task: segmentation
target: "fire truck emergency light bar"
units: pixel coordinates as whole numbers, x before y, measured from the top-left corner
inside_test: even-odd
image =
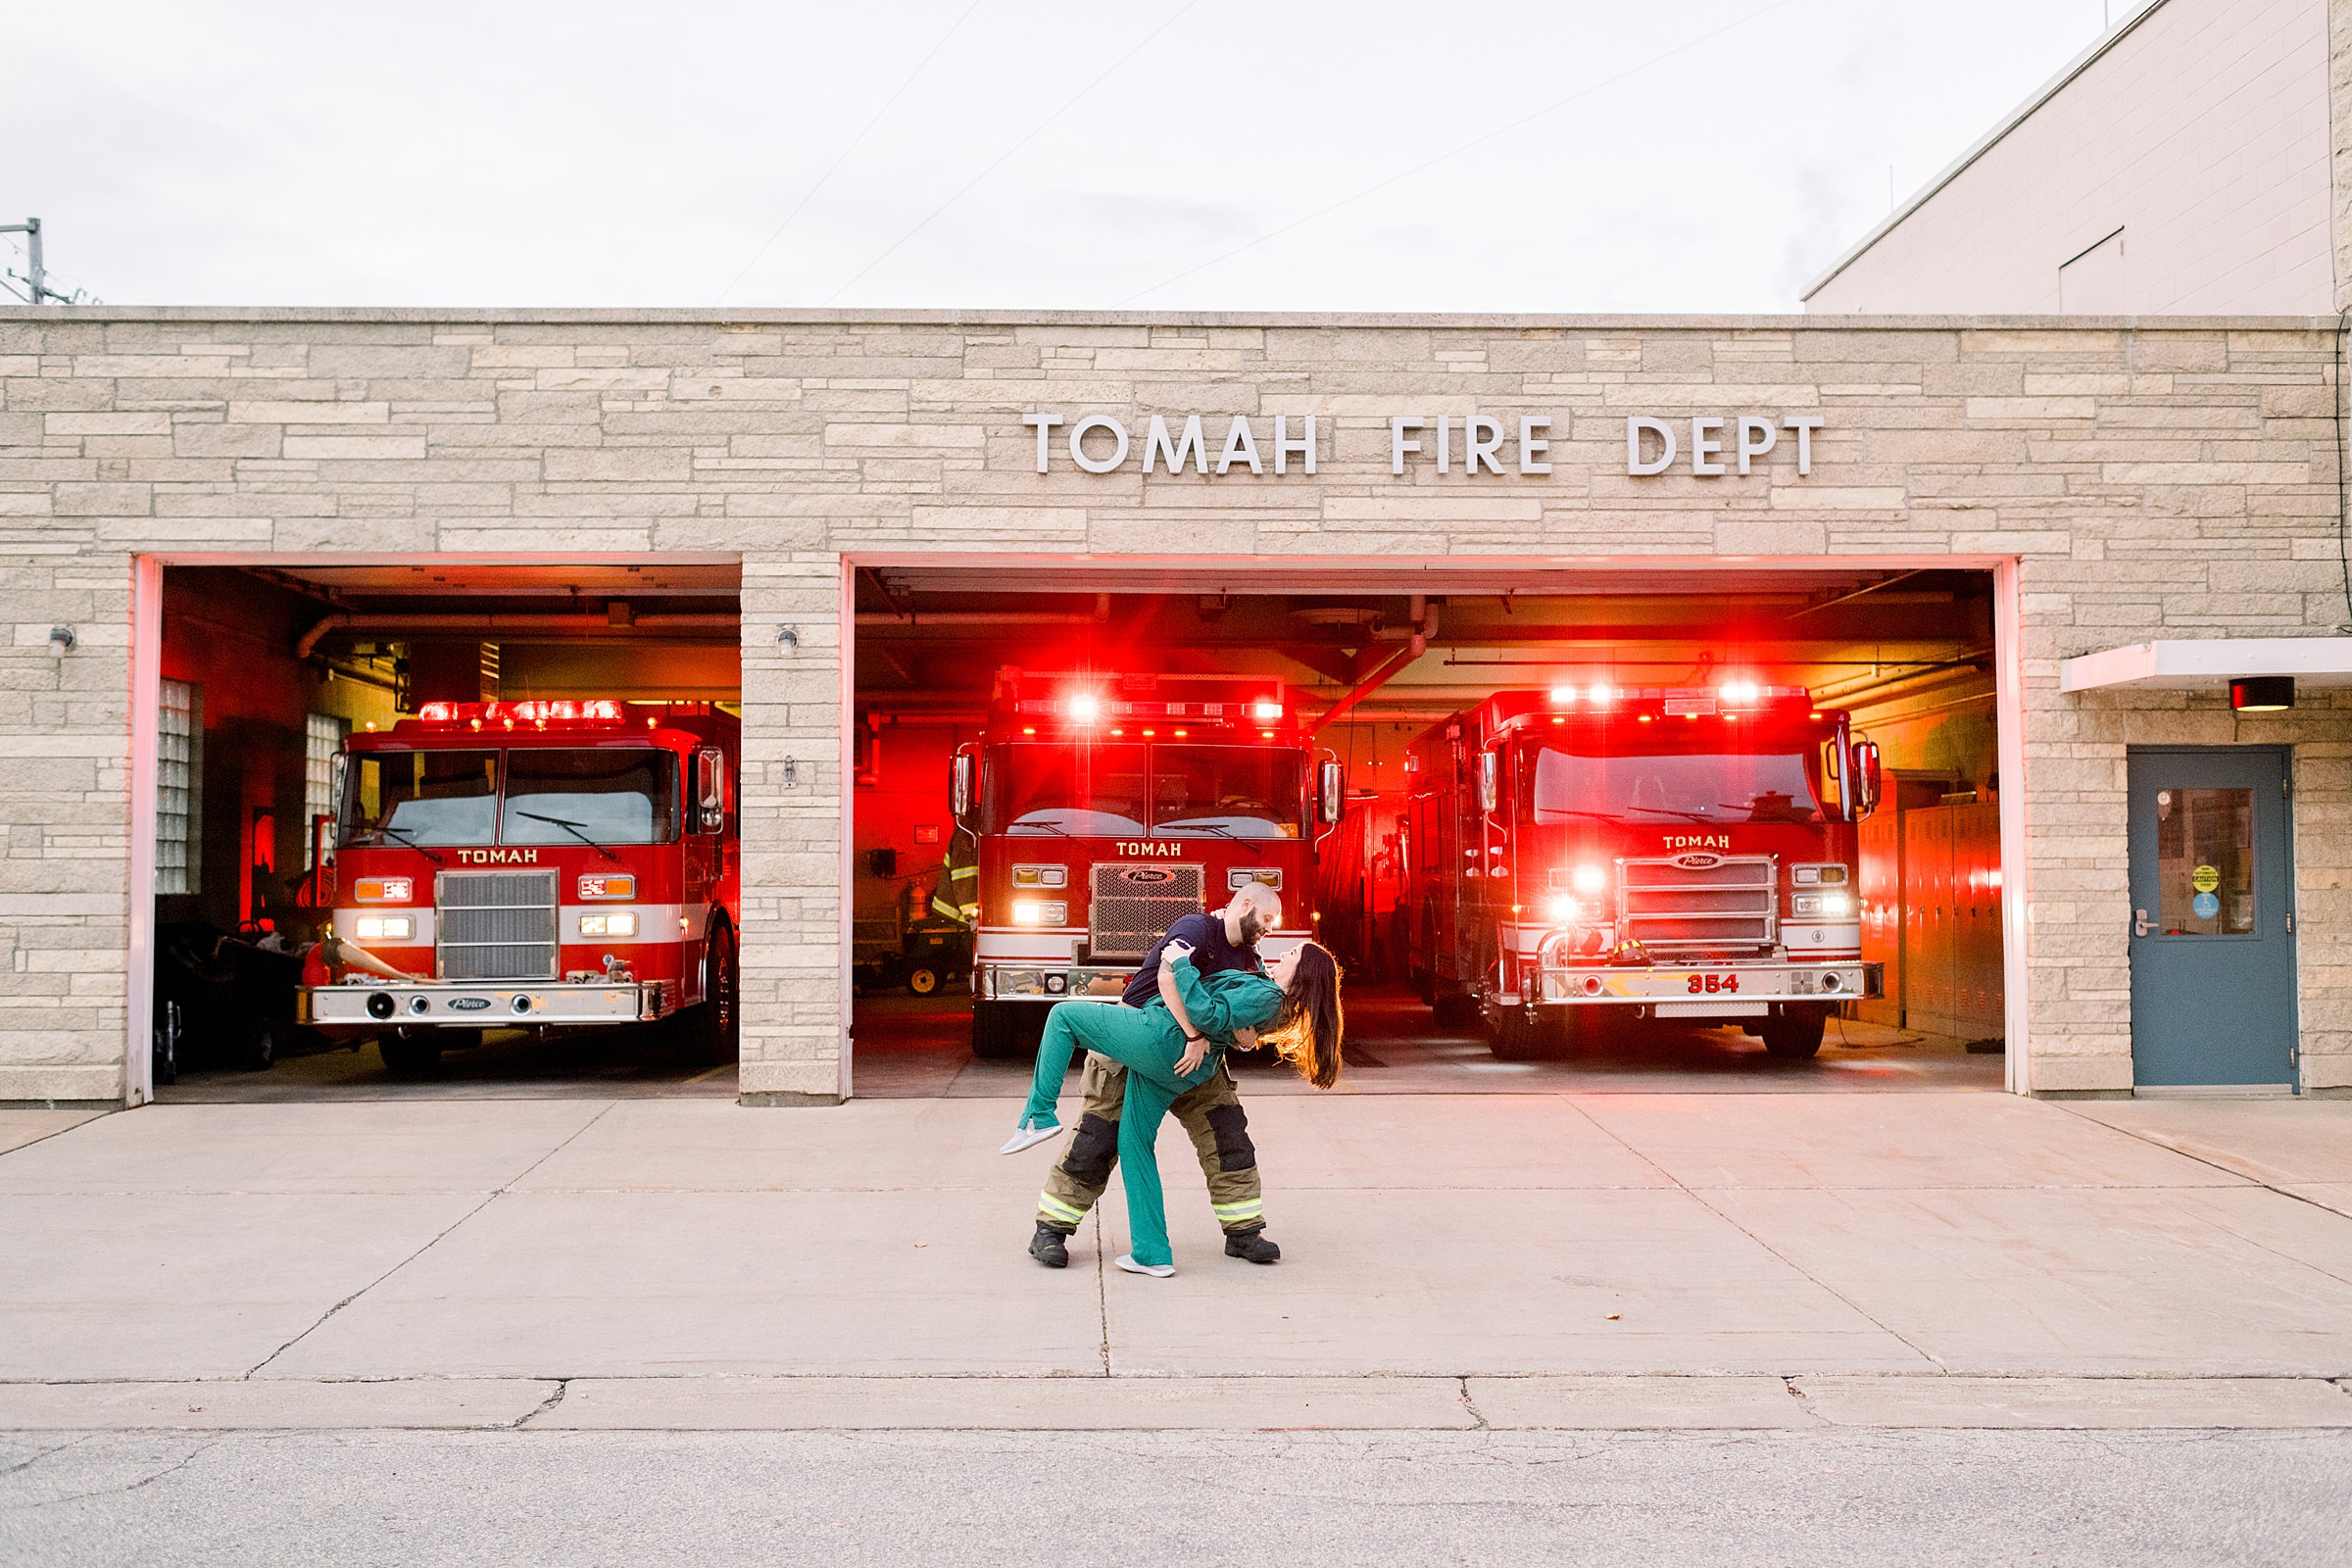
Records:
[[[428,702],[419,709],[418,720],[429,725],[483,727],[488,724],[502,724],[510,729],[520,722],[542,726],[550,722],[584,724],[615,724],[627,722],[621,702],[613,700],[557,700],[474,703]]]
[[[1656,702],[1671,705],[1704,702],[1710,706],[1748,708],[1770,703],[1810,701],[1809,689],[1799,686],[1767,686],[1749,682],[1729,682],[1713,688],[1619,688],[1597,683],[1582,688],[1562,683],[1549,690],[1549,699],[1555,706],[1573,706],[1581,701],[1595,707],[1606,707],[1618,702]],[[1679,708],[1669,706],[1668,711],[1680,711]]]
[[[1064,714],[1083,723],[1102,717],[1197,717],[1237,721],[1272,722],[1285,716],[1281,704],[1263,700],[1250,703],[1189,703],[1109,701],[1079,695],[1063,701],[1024,700],[1015,703],[1016,713],[1050,716]]]

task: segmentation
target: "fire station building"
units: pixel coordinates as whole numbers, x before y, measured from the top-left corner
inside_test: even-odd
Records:
[[[149,1100],[160,934],[199,916],[225,931],[268,922],[271,886],[309,863],[334,751],[427,697],[710,699],[741,714],[740,1093],[748,1103],[825,1103],[858,1091],[852,993],[867,928],[923,896],[892,867],[936,849],[950,746],[1001,668],[1132,670],[1163,646],[1193,673],[1282,667],[1366,799],[1396,785],[1402,740],[1492,691],[1599,675],[1629,689],[1791,679],[1879,740],[1889,775],[1861,868],[1872,944],[1889,965],[1886,1020],[2004,1043],[2006,1087],[2033,1095],[2352,1090],[2352,570],[2346,567],[2338,327],[2334,318],[1641,318],[157,310],[0,312],[0,539],[11,635],[0,691],[0,1102]]]

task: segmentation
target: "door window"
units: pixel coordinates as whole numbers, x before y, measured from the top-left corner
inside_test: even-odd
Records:
[[[2254,815],[2253,790],[2230,788],[2163,789],[2156,792],[2158,899],[2161,930],[2167,936],[2256,936]]]

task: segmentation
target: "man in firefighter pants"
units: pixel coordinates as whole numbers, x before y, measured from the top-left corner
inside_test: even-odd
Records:
[[[1226,1236],[1227,1254],[1264,1265],[1278,1261],[1281,1249],[1264,1235],[1263,1202],[1255,1152],[1229,1065],[1221,1063],[1214,1076],[1176,1099],[1169,1111],[1191,1139],[1206,1178],[1212,1209]],[[1067,1241],[1104,1192],[1115,1167],[1127,1068],[1092,1052],[1083,1065],[1083,1113],[1065,1155],[1054,1167],[1042,1194],[1030,1253],[1050,1268],[1068,1265]],[[1190,944],[1196,968],[1202,974],[1234,969],[1264,973],[1255,947],[1260,932],[1280,925],[1280,897],[1264,883],[1252,882],[1240,889],[1223,911],[1183,916],[1152,949],[1117,1004],[1141,1007],[1158,996],[1157,979],[1162,951],[1171,940]],[[1190,1020],[1178,1017],[1187,1035],[1194,1033]]]

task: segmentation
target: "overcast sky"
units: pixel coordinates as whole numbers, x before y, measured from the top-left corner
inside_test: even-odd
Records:
[[[0,122],[0,219],[42,217],[54,281],[117,304],[775,306],[1546,311],[1790,311],[1814,274],[1887,213],[1889,185],[1908,196],[2103,30],[2102,0],[1492,0],[1480,6],[1272,0],[941,0],[866,5],[638,3],[76,4],[15,7]]]

